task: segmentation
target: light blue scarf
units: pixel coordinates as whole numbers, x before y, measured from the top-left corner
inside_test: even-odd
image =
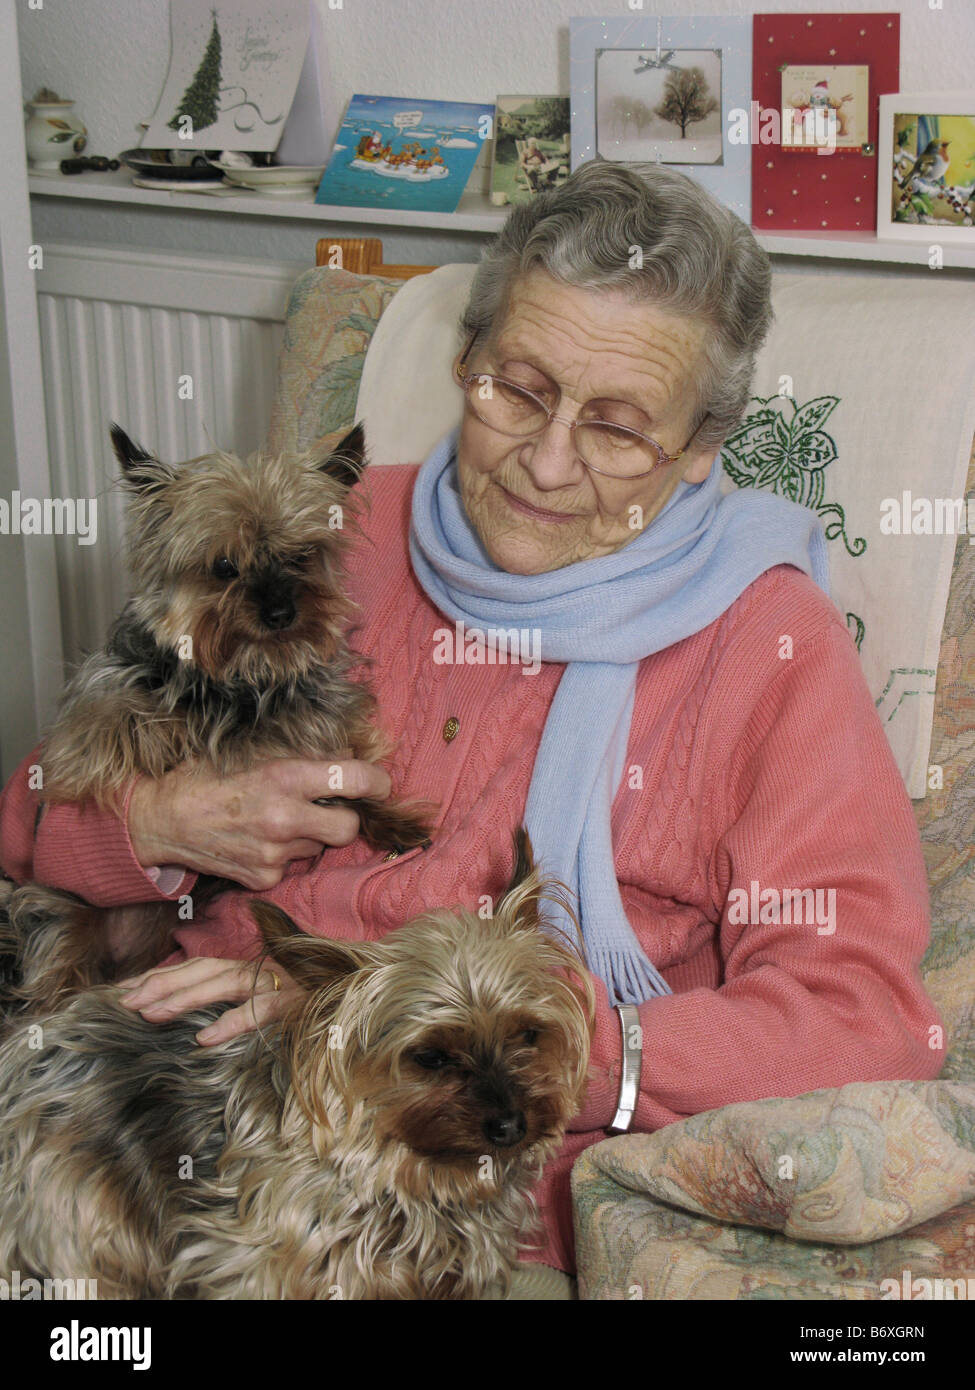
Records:
[[[726,610],[754,579],[773,566],[787,562],[808,574],[828,594],[828,566],[825,537],[814,512],[777,496],[750,490],[721,495],[719,459],[701,484],[680,483],[665,506],[642,533],[614,553],[529,577],[500,571],[489,558],[463,508],[456,477],[456,429],[438,444],[418,472],[413,495],[410,553],[420,585],[440,610],[467,628],[540,631],[541,660],[567,664],[550,708],[536,757],[524,818],[540,868],[565,884],[578,897],[580,922],[590,970],[603,979],[612,1000],[634,1004],[671,991],[641,948],[624,911],[615,874],[610,819],[612,803],[624,769],[639,661],[705,628]]]

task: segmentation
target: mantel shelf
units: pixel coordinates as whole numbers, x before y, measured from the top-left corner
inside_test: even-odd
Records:
[[[316,204],[311,197],[272,197],[245,190],[199,193],[149,189],[134,185],[127,170],[101,174],[61,175],[30,174],[29,186],[32,196],[69,198],[176,210],[193,210],[317,222],[324,225],[343,223],[493,234],[500,229],[509,210],[493,206],[486,195],[467,190],[456,213],[432,212],[337,206]],[[759,242],[771,255],[823,258],[928,267],[929,239],[880,239],[872,232],[778,231],[755,234]],[[975,270],[975,247],[938,239],[938,228],[931,227],[930,244],[941,244],[945,268]]]
[[[353,223],[492,234],[498,231],[505,220],[506,209],[493,207],[487,197],[466,191],[456,213],[316,205],[312,196],[294,197],[270,196],[243,189],[229,189],[210,192],[183,192],[150,189],[134,185],[127,170],[114,172],[61,175],[30,174],[29,187],[32,196],[69,197],[95,201],[178,210],[194,210],[318,222],[324,224]]]

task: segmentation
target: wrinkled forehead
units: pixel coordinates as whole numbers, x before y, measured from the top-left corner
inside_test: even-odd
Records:
[[[521,277],[512,286],[502,311],[485,340],[484,347],[498,370],[520,364],[575,395],[578,391],[620,399],[635,397],[663,404],[672,394],[682,392],[698,375],[709,326],[701,319],[677,315],[623,289],[582,289],[565,284],[537,270]]]

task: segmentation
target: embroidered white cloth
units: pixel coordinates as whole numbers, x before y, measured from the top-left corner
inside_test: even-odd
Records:
[[[725,488],[760,486],[815,508],[827,530],[832,594],[858,644],[865,675],[911,798],[923,797],[927,782],[936,671],[956,539],[962,529],[975,543],[975,498],[966,506],[965,487],[975,422],[975,283],[902,272],[857,273],[842,269],[823,274],[773,273],[773,298],[776,320],[759,360],[753,398],[745,420],[724,448]],[[457,326],[476,266],[449,265],[405,283],[386,309],[370,344],[360,384],[357,417],[365,420],[371,463],[420,462],[461,417],[464,396],[451,377],[452,360],[462,344]]]

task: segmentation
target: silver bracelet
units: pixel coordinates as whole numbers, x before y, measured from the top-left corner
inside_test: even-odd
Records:
[[[622,1038],[622,1076],[616,1113],[608,1129],[608,1133],[622,1133],[628,1130],[634,1115],[638,1096],[642,1065],[642,1034],[637,1006],[630,1004],[615,1006],[620,1019]]]

